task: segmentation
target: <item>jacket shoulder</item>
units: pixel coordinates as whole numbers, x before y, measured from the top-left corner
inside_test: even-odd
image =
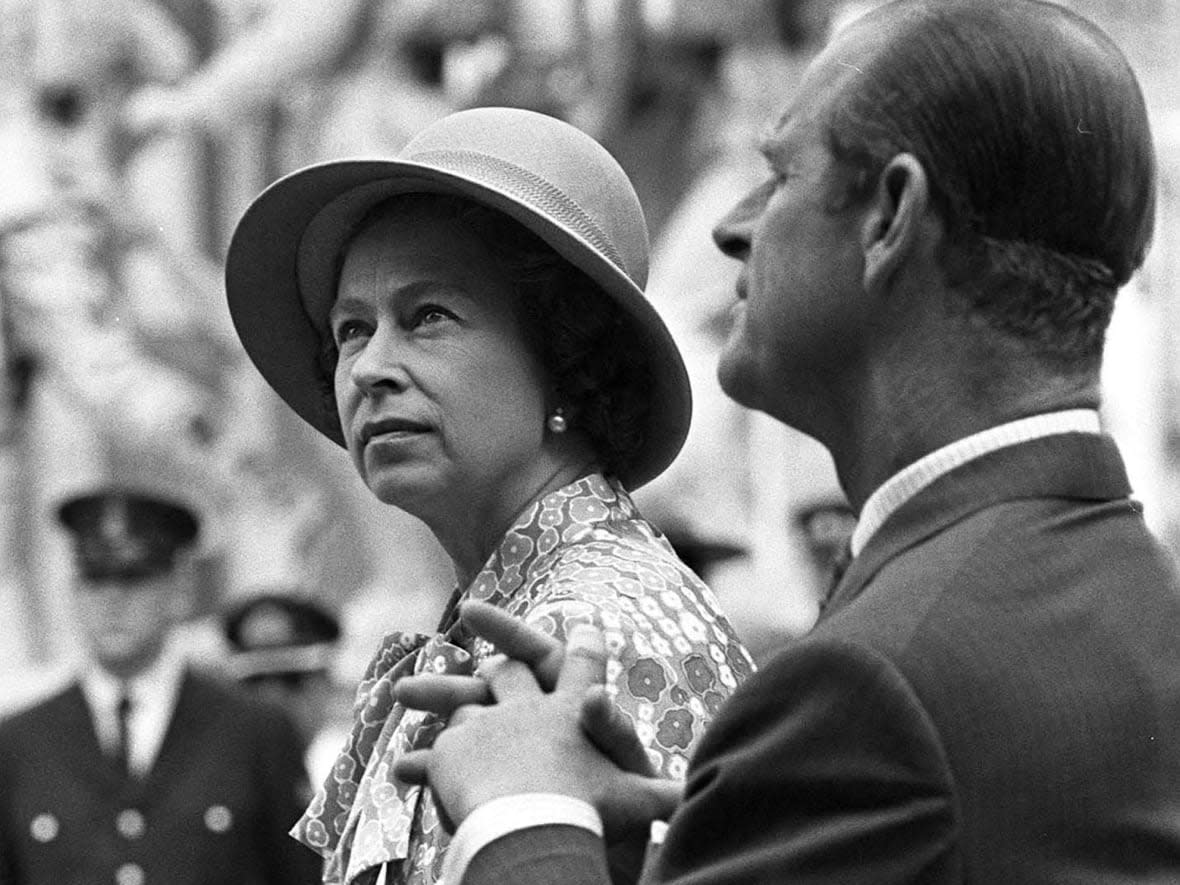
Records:
[[[285,728],[290,728],[289,715],[277,705],[255,697],[227,678],[215,673],[190,668],[186,673],[181,690],[183,699],[186,705],[209,711],[215,710],[234,719],[240,726],[257,725]]]
[[[48,696],[33,701],[23,707],[0,718],[0,743],[7,743],[27,735],[38,737],[43,740],[46,727],[60,718],[63,714],[80,703],[84,704],[80,689],[75,683],[55,690]]]

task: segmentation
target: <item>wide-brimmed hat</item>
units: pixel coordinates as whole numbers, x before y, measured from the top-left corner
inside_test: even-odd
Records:
[[[642,447],[619,477],[633,489],[661,473],[679,452],[689,428],[692,394],[683,361],[667,328],[644,294],[648,268],[648,237],[642,209],[627,176],[610,154],[590,136],[555,118],[521,109],[479,108],[454,113],[426,128],[393,159],[348,159],[317,164],[295,172],[270,185],[247,209],[232,237],[227,259],[226,282],[231,316],[245,349],[266,380],[301,417],[341,446],[345,444],[338,417],[324,408],[319,358],[328,330],[327,315],[335,297],[340,252],[359,220],[376,204],[397,193],[455,194],[502,212],[531,230],[614,299],[635,328],[651,369],[650,406]]]

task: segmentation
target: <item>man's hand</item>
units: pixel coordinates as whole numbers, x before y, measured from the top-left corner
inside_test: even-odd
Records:
[[[461,607],[462,619],[468,630],[492,643],[500,654],[528,666],[543,691],[553,691],[565,656],[565,646],[559,641],[492,605],[478,601],[467,601]],[[460,706],[491,703],[493,699],[486,679],[446,675],[424,674],[400,680],[395,687],[396,698],[407,706],[450,717]]]
[[[499,653],[528,666],[542,690],[551,691],[557,683],[565,656],[565,646],[555,639],[492,605],[477,601],[468,601],[462,606],[461,613],[465,626],[473,633],[492,643]],[[601,676],[596,688],[586,694],[580,720],[587,736],[598,749],[625,771],[653,777],[657,775],[631,724],[613,703],[601,686]],[[401,679],[394,688],[397,699],[406,706],[450,717],[463,705],[486,705],[493,701],[488,681],[484,678],[430,674]],[[490,664],[484,666],[482,673],[487,674]]]
[[[582,626],[573,628],[553,692],[545,693],[527,664],[501,656],[484,663],[479,670],[496,702],[494,706],[462,705],[455,711],[447,728],[437,738],[432,749],[405,754],[396,767],[397,777],[412,782],[428,781],[452,821],[458,826],[476,806],[503,796],[535,792],[559,793],[590,802],[595,800],[599,782],[617,776],[617,769],[593,747],[582,731],[580,723],[582,701],[588,689],[604,681],[606,657],[600,632]]]
[[[556,792],[591,802],[603,817],[608,840],[644,838],[651,820],[669,816],[680,796],[681,784],[652,777],[651,763],[627,720],[609,698],[604,687],[606,656],[600,632],[586,625],[573,628],[566,647],[491,606],[469,602],[462,611],[466,624],[506,653],[522,655],[524,661],[498,657],[481,666],[482,680],[457,677],[423,676],[402,679],[397,688],[398,699],[409,705],[451,715],[451,722],[430,750],[408,753],[397,763],[396,776],[411,783],[429,783],[449,817],[458,825],[479,804],[501,796],[532,792]],[[554,690],[546,695],[542,684],[552,672]],[[495,707],[478,706],[495,698]],[[532,670],[541,670],[541,681]]]

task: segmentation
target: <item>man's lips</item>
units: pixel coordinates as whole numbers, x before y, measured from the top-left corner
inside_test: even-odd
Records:
[[[365,445],[375,438],[390,437],[419,434],[429,432],[431,428],[426,424],[402,418],[388,418],[380,420],[368,422],[361,429],[360,438],[361,446]]]

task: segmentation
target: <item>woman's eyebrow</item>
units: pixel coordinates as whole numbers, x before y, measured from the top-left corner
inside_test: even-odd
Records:
[[[468,290],[457,284],[449,282],[445,283],[433,280],[421,280],[407,283],[400,286],[391,287],[386,294],[401,299],[411,299],[445,294],[451,296],[470,300],[472,296]],[[341,314],[354,313],[366,309],[368,304],[367,300],[359,297],[346,295],[338,298],[329,311],[328,320],[331,325]]]
[[[364,302],[360,299],[353,297],[346,296],[341,298],[337,298],[330,309],[327,318],[329,326],[333,325],[342,314],[347,314],[354,313],[362,307]]]

